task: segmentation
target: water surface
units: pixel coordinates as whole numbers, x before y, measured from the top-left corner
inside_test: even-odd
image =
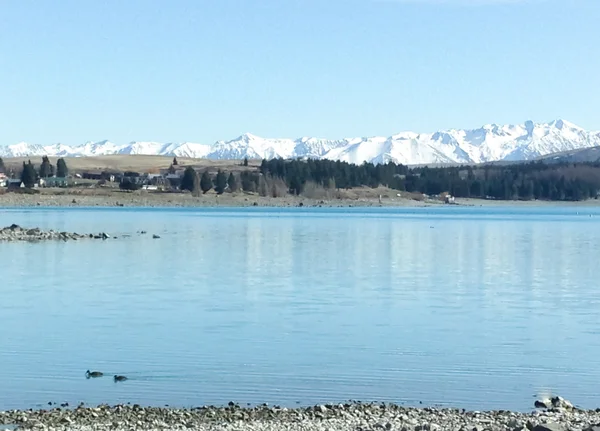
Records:
[[[134,235],[117,240],[39,243],[0,243],[2,262],[0,349],[0,409],[38,407],[50,401],[91,404],[129,402],[152,405],[195,406],[233,401],[289,405],[336,402],[353,399],[448,405],[477,409],[530,409],[534,394],[550,390],[586,407],[600,406],[596,382],[600,379],[600,342],[597,312],[600,302],[597,270],[600,260],[600,211],[595,208],[504,208],[328,209],[0,209],[0,225],[16,224],[72,231]],[[84,379],[87,368],[130,377],[128,382],[115,384],[111,378]]]

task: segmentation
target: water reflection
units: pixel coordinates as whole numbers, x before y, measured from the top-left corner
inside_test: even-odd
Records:
[[[461,209],[457,212],[412,210],[353,212],[325,211],[245,212],[241,211],[55,210],[0,213],[0,225],[15,223],[82,232],[134,233],[133,237],[101,242],[29,244],[0,244],[4,260],[2,293],[4,319],[12,324],[0,326],[0,378],[6,391],[0,397],[1,408],[28,407],[49,401],[134,402],[145,404],[198,405],[232,400],[295,405],[296,399],[306,403],[359,399],[450,404],[463,407],[529,409],[533,393],[547,388],[592,408],[600,403],[593,383],[600,375],[597,358],[600,340],[595,315],[600,293],[596,289],[595,265],[600,255],[600,233],[594,221],[563,210],[525,213],[517,211]],[[132,378],[116,386],[110,379],[86,379],[81,376],[88,367]],[[161,240],[152,240],[151,233],[160,233]]]

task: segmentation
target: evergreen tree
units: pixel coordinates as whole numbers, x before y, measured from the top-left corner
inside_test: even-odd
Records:
[[[3,159],[0,156],[0,173],[5,173],[6,171],[6,170]]]
[[[252,193],[256,192],[257,188],[258,182],[256,178],[256,174],[253,174],[247,171],[243,171],[240,176],[241,178],[241,182],[242,190],[246,192],[250,192]]]
[[[21,174],[21,180],[26,188],[30,188],[34,187],[37,177],[37,175],[34,167],[31,163],[31,160],[26,165],[23,161],[23,170]]]
[[[120,183],[119,186],[121,190],[131,191],[135,191],[141,189],[141,184],[137,182],[134,178],[130,177],[123,177],[123,178]]]
[[[193,193],[199,194],[200,187],[200,183],[198,173],[191,167],[187,167],[184,172],[180,187],[182,191],[183,190],[187,190]]]
[[[230,192],[232,192],[233,193],[238,191],[238,186],[236,178],[233,173],[230,173],[230,174],[227,181]]]
[[[66,163],[64,159],[60,157],[57,161],[56,170],[56,176],[60,178],[63,178],[68,176],[68,168]]]
[[[168,169],[168,174],[175,174],[176,172],[176,170],[173,164],[172,163]]]
[[[202,175],[200,182],[200,187],[202,191],[204,194],[211,190],[213,186],[213,182],[207,170]]]
[[[177,158],[175,157],[174,157],[172,162],[172,166],[177,166],[178,164]]]
[[[214,187],[217,194],[220,194],[225,193],[224,192],[227,187],[227,177],[225,173],[223,171],[219,170],[216,177]]]
[[[246,156],[243,161],[243,166],[247,167],[248,165],[248,159]]]
[[[54,173],[54,169],[47,156],[43,156],[42,158],[42,162],[39,169],[39,174],[40,178],[45,178],[52,177]]]

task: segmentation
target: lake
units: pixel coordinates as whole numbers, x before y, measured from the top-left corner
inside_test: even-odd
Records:
[[[13,224],[87,233],[103,231],[115,235],[131,234],[131,238],[47,243],[0,243],[2,262],[0,349],[0,409],[42,407],[49,401],[90,404],[131,402],[147,405],[196,406],[230,402],[276,404],[290,406],[352,400],[389,401],[411,405],[446,405],[463,408],[530,410],[536,394],[557,393],[584,407],[600,407],[600,341],[598,269],[600,264],[600,208],[548,207],[349,209],[0,209],[0,226]],[[104,371],[109,377],[85,379],[86,369]],[[112,374],[125,374],[130,380],[115,384]]]

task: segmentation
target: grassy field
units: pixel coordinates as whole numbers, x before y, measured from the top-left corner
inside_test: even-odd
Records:
[[[105,156],[85,157],[72,157],[64,158],[71,173],[75,173],[85,171],[108,170],[146,172],[158,171],[169,167],[173,161],[173,157],[167,156],[139,155],[109,155]],[[241,165],[242,160],[216,160],[185,158],[176,158],[180,166],[190,166],[207,169],[212,172],[221,169],[228,172],[238,172],[249,169],[255,170],[260,164],[261,160],[250,160],[248,168]],[[29,160],[38,167],[41,163],[41,156],[35,156],[33,157],[5,158],[4,163],[8,170],[20,171],[23,163]],[[56,165],[57,157],[49,157],[52,164]]]

